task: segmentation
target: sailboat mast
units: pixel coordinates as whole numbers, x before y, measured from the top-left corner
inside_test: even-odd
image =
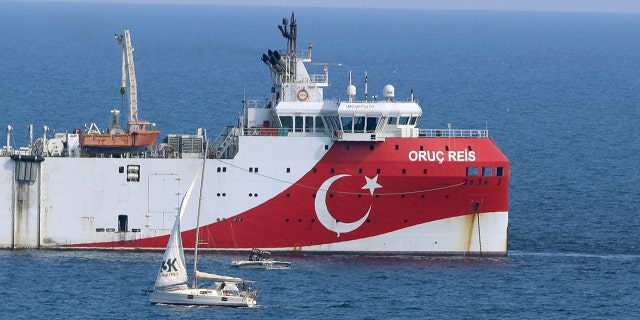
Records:
[[[198,250],[199,240],[199,231],[200,217],[201,209],[200,211],[202,200],[202,193],[204,182],[205,171],[205,167],[208,150],[208,139],[205,146],[205,152],[203,157],[201,178],[200,182],[200,186],[198,204],[197,212],[196,231],[194,250],[193,278],[192,281],[192,288],[197,288],[197,275],[196,277],[197,269]]]

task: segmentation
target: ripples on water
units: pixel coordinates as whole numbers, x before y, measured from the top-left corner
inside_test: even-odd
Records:
[[[283,256],[292,262],[292,268],[283,270],[243,270],[231,268],[230,262],[240,256],[205,254],[200,258],[202,269],[259,281],[259,307],[255,309],[234,309],[207,307],[152,306],[142,291],[151,289],[159,267],[160,253],[62,252],[28,251],[0,252],[0,269],[6,271],[0,285],[9,293],[3,297],[3,314],[25,319],[40,315],[57,318],[146,318],[167,317],[181,319],[217,317],[321,319],[326,317],[356,319],[407,318],[529,318],[631,318],[636,312],[640,273],[640,257],[636,255],[598,255],[574,253],[538,253],[513,251],[508,258],[423,257]]]
[[[343,63],[331,69],[332,86],[326,90],[328,97],[343,97],[350,70],[362,95],[362,75],[368,70],[370,95],[379,92],[385,83],[395,84],[397,96],[407,98],[412,87],[424,110],[421,127],[488,128],[512,164],[508,258],[291,256],[291,270],[241,271],[228,267],[234,256],[204,255],[202,266],[213,271],[238,275],[260,281],[259,308],[251,309],[151,306],[142,291],[153,287],[161,253],[0,251],[0,287],[3,293],[0,317],[15,319],[50,318],[158,318],[185,319],[219,317],[276,319],[491,318],[537,319],[546,318],[636,318],[640,291],[640,213],[640,176],[636,174],[640,151],[638,130],[640,91],[640,15],[369,10],[297,8],[301,44],[313,40],[315,61]],[[4,3],[0,3],[0,53],[0,125],[12,124],[19,146],[27,143],[26,125],[34,123],[37,134],[44,123],[60,133],[94,121],[104,128],[110,108],[121,107],[119,47],[111,35],[130,27],[134,41],[141,117],[156,122],[163,133],[190,133],[203,126],[212,136],[234,121],[242,99],[264,99],[268,94],[269,73],[258,58],[264,51],[285,46],[275,26],[291,9],[274,8],[28,3]],[[6,226],[6,215],[0,215],[0,227]]]

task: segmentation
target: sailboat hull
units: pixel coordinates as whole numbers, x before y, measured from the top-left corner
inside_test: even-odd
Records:
[[[216,290],[200,288],[187,288],[168,291],[159,290],[155,290],[151,294],[150,300],[151,304],[189,305],[221,306],[234,307],[256,307],[256,302],[253,298],[239,295],[230,295],[225,293],[220,290]]]

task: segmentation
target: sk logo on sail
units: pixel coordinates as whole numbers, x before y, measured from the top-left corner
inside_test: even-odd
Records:
[[[168,261],[163,261],[162,266],[162,270],[166,272],[172,272],[172,268],[173,270],[174,271],[178,271],[178,270],[175,264],[177,260],[177,258],[173,258],[173,259],[170,258],[166,260]]]

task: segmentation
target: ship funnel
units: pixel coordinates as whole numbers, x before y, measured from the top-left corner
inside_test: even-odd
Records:
[[[262,61],[269,66],[271,66],[270,62],[269,61],[269,57],[265,54],[263,54],[261,58]]]
[[[273,53],[272,57],[273,57],[277,64],[279,64],[284,70],[285,66],[285,63],[283,59],[281,54],[276,50],[275,50],[271,53]]]
[[[276,56],[271,55],[269,59],[270,62],[275,70],[279,72],[283,72],[284,70],[284,69],[278,62],[275,57]]]

